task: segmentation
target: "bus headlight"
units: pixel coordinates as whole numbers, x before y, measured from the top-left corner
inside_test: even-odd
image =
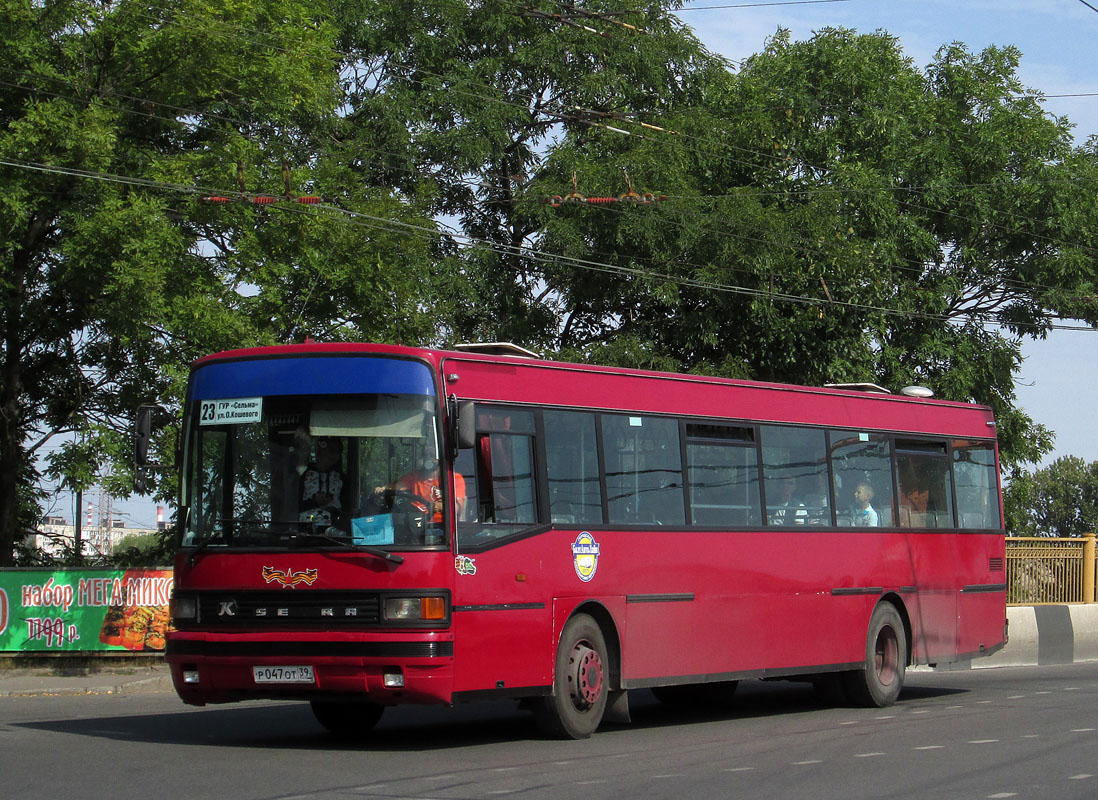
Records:
[[[170,604],[171,617],[173,621],[195,621],[197,618],[198,606],[196,597],[192,595],[173,595]]]
[[[444,597],[434,596],[432,597],[402,597],[388,598],[385,602],[385,620],[397,621],[445,620],[446,616],[445,601]]]

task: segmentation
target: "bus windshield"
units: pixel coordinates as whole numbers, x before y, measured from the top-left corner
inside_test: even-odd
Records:
[[[445,544],[434,397],[424,395],[388,393],[332,396],[291,395],[196,401],[189,421],[184,464],[182,545],[208,547],[283,547],[352,545],[402,548]]]

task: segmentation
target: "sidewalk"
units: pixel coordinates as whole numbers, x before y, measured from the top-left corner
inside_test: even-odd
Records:
[[[76,665],[63,659],[52,659],[41,664],[27,664],[25,660],[18,665],[0,662],[0,698],[11,697],[105,694],[122,695],[173,691],[169,668],[162,661],[114,663],[94,662]]]

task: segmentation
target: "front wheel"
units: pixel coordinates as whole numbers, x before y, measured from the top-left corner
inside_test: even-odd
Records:
[[[363,737],[370,733],[378,722],[384,710],[384,706],[368,702],[311,701],[310,705],[314,715],[318,722],[331,733],[348,738]]]
[[[907,661],[907,648],[905,628],[899,613],[891,603],[882,602],[874,610],[867,633],[865,662],[864,667],[843,674],[845,693],[855,705],[866,707],[884,707],[893,704],[898,697],[903,686]]]
[[[588,738],[600,726],[607,703],[608,675],[607,651],[602,631],[592,617],[580,614],[574,617],[566,624],[561,636],[556,659],[553,695],[541,699],[535,708],[535,717],[540,730],[554,738],[575,739]]]

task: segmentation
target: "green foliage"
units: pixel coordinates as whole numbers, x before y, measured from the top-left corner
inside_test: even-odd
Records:
[[[1051,448],[1052,434],[1017,408],[1013,385],[1024,337],[1041,337],[1062,319],[1098,322],[1094,300],[1097,198],[1076,188],[1098,179],[1098,144],[1074,147],[1068,121],[1050,116],[1018,82],[1016,49],[944,47],[925,70],[915,66],[889,35],[826,29],[800,43],[781,31],[733,73],[671,16],[672,0],[589,0],[582,9],[603,16],[572,24],[550,0],[409,3],[405,0],[271,0],[262,4],[187,0],[154,8],[127,0],[41,4],[0,0],[0,237],[0,566],[9,562],[16,533],[33,527],[38,453],[59,438],[46,472],[72,489],[107,482],[119,494],[131,478],[127,430],[135,406],[154,401],[176,415],[192,359],[215,350],[312,338],[433,344],[506,339],[565,359],[810,384],[868,381],[892,387],[927,384],[941,397],[987,403],[996,411],[1004,463],[1036,462]],[[157,497],[172,500],[177,429],[169,424],[158,432],[151,456],[165,465]],[[547,205],[544,199],[571,193],[615,197],[630,189],[666,197],[658,202]],[[262,206],[244,200],[258,193],[292,198]],[[290,202],[300,194],[325,198],[318,206]]]
[[[667,202],[638,208],[575,206],[544,214],[543,252],[598,260],[615,268],[596,272],[569,263],[542,272],[561,300],[558,343],[565,353],[606,354],[609,341],[641,341],[644,352],[678,369],[810,384],[869,381],[891,387],[926,384],[940,397],[989,404],[999,417],[1002,458],[1009,464],[1037,460],[1051,448],[1052,434],[1016,408],[1013,384],[1023,337],[1042,337],[1064,317],[1094,323],[1092,227],[1083,222],[1095,201],[1074,189],[1096,166],[1092,150],[1073,148],[1067,120],[1049,117],[1017,81],[1018,51],[994,47],[975,55],[956,44],[943,49],[924,72],[915,67],[888,35],[824,29],[809,41],[795,42],[781,32],[735,76],[698,70],[681,96],[706,97],[704,110],[670,105],[659,124],[675,130],[675,136],[625,137],[602,129],[573,131],[551,153],[537,187],[545,194],[575,170],[581,186],[613,186],[613,171],[627,165],[634,184],[672,196]]]
[[[121,569],[169,565],[173,563],[175,544],[174,532],[169,528],[164,531],[145,534],[128,536],[116,547],[107,561],[109,565]]]
[[[427,339],[432,331],[428,247],[362,222],[364,218],[433,224],[412,205],[347,177],[349,164],[317,146],[339,119],[340,65],[326,6],[298,0],[227,4],[190,0],[155,8],[132,2],[40,4],[0,0],[0,14],[5,20],[0,65],[0,332],[0,565],[10,564],[17,533],[35,527],[35,510],[17,501],[34,482],[38,453],[48,441],[63,441],[49,458],[47,472],[70,489],[105,483],[117,494],[128,495],[128,427],[136,405],[154,401],[178,411],[190,361],[212,350],[305,338]],[[202,203],[201,195],[263,192],[279,196],[287,191],[329,197],[344,208],[329,211],[287,203],[264,209],[245,202],[224,206]],[[170,465],[175,431],[167,430],[155,441],[153,456]],[[158,495],[173,497],[174,475],[165,471]]]
[[[1003,494],[1005,522],[1011,536],[1030,536],[1075,537],[1098,530],[1098,462],[1086,463],[1082,458],[1065,455],[1046,467],[1032,472],[1015,471]]]

